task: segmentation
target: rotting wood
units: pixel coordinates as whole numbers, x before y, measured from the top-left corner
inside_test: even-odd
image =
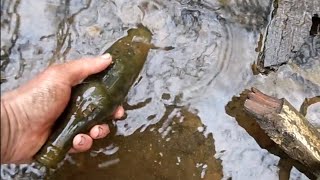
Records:
[[[271,140],[272,140],[292,158],[298,161],[308,168],[316,177],[320,177],[320,134],[314,126],[308,122],[308,120],[302,115],[284,98],[280,99],[266,95],[253,87],[251,91],[248,95],[247,99],[244,104],[244,107],[247,112],[255,117],[261,128],[267,133]]]
[[[272,13],[272,18],[268,26],[267,31],[264,38],[264,44],[257,64],[262,65],[261,69],[262,68],[272,69],[276,69],[277,67],[286,63],[293,57],[295,52],[299,50],[299,49],[305,41],[310,35],[313,22],[315,16],[320,15],[320,0],[280,0],[274,0],[274,9]],[[319,32],[315,33],[318,34]]]
[[[278,164],[279,172],[278,170],[279,179],[283,180],[290,179],[285,177],[289,176],[293,166],[299,171],[306,175],[310,180],[316,179],[315,175],[309,172],[309,169],[298,161],[291,158],[273,141],[270,138],[264,130],[260,126],[257,122],[254,117],[247,113],[243,107],[246,100],[248,96],[248,92],[249,93],[253,91],[246,89],[238,96],[234,96],[228,103],[225,107],[226,113],[230,116],[234,117],[237,122],[242,128],[246,130],[249,135],[254,138],[257,143],[261,148],[266,149],[270,153],[280,158]],[[313,99],[311,100],[308,99],[308,102],[315,102]],[[307,104],[310,105],[310,103]]]

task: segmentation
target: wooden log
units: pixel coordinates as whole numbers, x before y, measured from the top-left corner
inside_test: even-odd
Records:
[[[284,98],[280,99],[266,95],[253,87],[251,91],[248,95],[247,99],[244,104],[244,107],[247,112],[255,117],[260,126],[276,144],[278,144],[281,149],[293,159],[298,161],[309,169],[312,174],[320,178],[320,132],[302,115]]]

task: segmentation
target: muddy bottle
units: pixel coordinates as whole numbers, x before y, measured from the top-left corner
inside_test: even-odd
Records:
[[[49,168],[55,168],[59,162],[63,160],[67,152],[72,146],[72,141],[76,134],[88,132],[93,126],[109,120],[115,110],[124,100],[129,90],[138,76],[146,60],[150,47],[150,43],[152,35],[150,31],[141,25],[136,28],[128,30],[128,35],[120,39],[111,46],[106,52],[111,54],[114,62],[105,70],[97,74],[90,76],[81,83],[73,88],[70,101],[65,111],[57,121],[53,129],[53,132],[45,144],[35,156],[35,160],[41,164]]]

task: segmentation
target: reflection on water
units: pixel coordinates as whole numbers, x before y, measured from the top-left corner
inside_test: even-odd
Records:
[[[320,81],[315,75],[318,71],[317,66],[310,66],[313,72],[303,70],[305,66],[286,65],[280,68],[278,73],[272,73],[268,76],[252,75],[251,66],[258,56],[256,50],[259,39],[268,21],[271,1],[259,0],[216,0],[204,1],[182,0],[139,0],[135,1],[123,0],[48,0],[44,1],[6,0],[1,2],[1,80],[1,93],[12,89],[27,81],[53,62],[58,63],[82,57],[101,54],[114,42],[125,34],[127,29],[133,27],[138,23],[142,23],[150,29],[154,35],[153,43],[160,47],[172,46],[176,48],[167,52],[160,49],[151,51],[138,84],[132,88],[128,96],[126,118],[115,123],[114,134],[106,139],[95,142],[93,149],[86,153],[69,156],[54,177],[61,178],[93,178],[100,179],[110,177],[114,179],[165,179],[276,179],[290,175],[291,165],[278,153],[273,144],[251,119],[238,121],[237,115],[231,114],[225,107],[234,95],[240,94],[242,90],[253,85],[272,95],[286,98],[296,106],[300,106],[304,99],[319,96]],[[1,170],[1,178],[16,174],[19,168],[24,170],[31,166],[3,166]],[[294,168],[291,172],[291,179],[305,179],[306,177]],[[313,117],[315,110],[309,110],[307,116]]]

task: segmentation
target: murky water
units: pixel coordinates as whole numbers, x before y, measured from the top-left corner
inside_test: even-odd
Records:
[[[261,0],[211,0],[205,1],[183,0],[139,0],[135,1],[123,0],[47,0],[43,1],[13,0],[1,1],[1,93],[16,87],[30,79],[52,63],[59,63],[85,56],[101,54],[114,42],[125,34],[127,29],[141,23],[148,27],[154,35],[153,43],[158,46],[172,46],[176,48],[170,51],[152,50],[141,76],[140,82],[131,89],[125,106],[127,115],[125,120],[114,122],[113,134],[103,140],[96,141],[90,152],[69,156],[52,179],[109,179],[251,179],[289,179],[308,179],[294,167],[291,171],[292,164],[271,142],[253,120],[238,117],[236,112],[230,111],[235,104],[230,103],[233,96],[237,96],[246,88],[254,86],[271,95],[287,98],[298,109],[305,98],[311,98],[320,95],[320,86],[318,61],[313,61],[311,66],[298,66],[293,63],[281,67],[277,73],[272,73],[267,76],[252,74],[251,66],[257,58],[258,42],[266,27],[271,9],[271,1]],[[30,170],[30,166],[1,165],[1,178],[7,179],[20,171]],[[319,103],[310,106],[307,116],[315,124],[319,124]]]

